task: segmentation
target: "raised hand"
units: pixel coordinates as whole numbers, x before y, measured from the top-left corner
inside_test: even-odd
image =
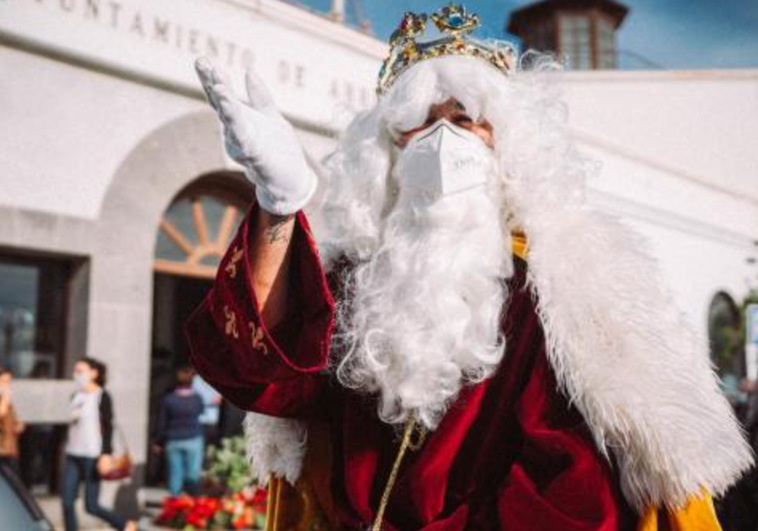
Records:
[[[313,194],[317,185],[316,175],[307,163],[301,146],[291,125],[279,112],[263,82],[250,70],[246,75],[247,102],[238,98],[234,93],[228,78],[206,58],[199,58],[194,65],[209,102],[216,111],[223,125],[226,149],[230,157],[242,165],[247,176],[256,185],[256,197],[261,208],[276,215],[292,214],[304,207]]]

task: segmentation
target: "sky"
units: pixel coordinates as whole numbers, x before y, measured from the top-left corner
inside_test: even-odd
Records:
[[[758,68],[758,0],[617,0],[631,9],[619,31],[617,45],[620,52],[620,68],[650,68],[651,63],[665,69],[687,70],[691,69]],[[365,19],[369,20],[376,35],[385,40],[397,25],[405,11],[432,12],[448,0],[345,0],[350,18],[355,21],[355,4],[359,5]],[[533,2],[529,0],[469,0],[463,2],[468,10],[480,14],[482,26],[477,34],[482,37],[509,38],[504,29],[509,13],[514,9]],[[328,11],[332,0],[288,0],[322,12]]]

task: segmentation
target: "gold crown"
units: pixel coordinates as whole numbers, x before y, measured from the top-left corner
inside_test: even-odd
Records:
[[[398,28],[390,37],[390,52],[380,69],[377,88],[377,95],[384,94],[404,70],[423,60],[448,55],[467,55],[484,59],[506,74],[515,69],[516,53],[512,45],[500,41],[490,44],[468,36],[481,24],[477,14],[468,14],[464,6],[451,3],[429,16],[443,37],[426,42],[418,42],[416,38],[425,34],[428,15],[406,12]]]

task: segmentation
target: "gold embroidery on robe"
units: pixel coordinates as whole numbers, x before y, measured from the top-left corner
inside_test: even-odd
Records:
[[[232,252],[231,258],[225,267],[225,271],[230,278],[235,278],[237,273],[237,267],[238,263],[242,258],[244,254],[244,249],[235,246]]]
[[[248,324],[251,334],[251,344],[253,349],[256,350],[261,351],[264,355],[268,354],[268,350],[267,346],[263,341],[264,334],[262,329],[256,326],[254,322],[250,321]]]
[[[224,313],[226,318],[225,327],[225,333],[227,336],[232,335],[235,339],[239,339],[239,335],[237,327],[236,315],[226,304],[224,307]]]
[[[528,242],[526,237],[523,233],[519,232],[515,232],[511,234],[511,242],[512,250],[513,254],[517,256],[523,260],[526,260],[527,255],[528,251]]]

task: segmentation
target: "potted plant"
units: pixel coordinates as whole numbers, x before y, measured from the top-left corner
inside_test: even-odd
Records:
[[[266,502],[267,494],[265,489],[256,484],[253,478],[250,466],[245,454],[245,444],[243,436],[224,439],[220,447],[209,446],[207,453],[207,467],[203,474],[202,495],[195,497],[183,495],[164,499],[161,511],[154,523],[164,528],[186,531],[213,530],[248,530],[263,529],[265,525]]]

